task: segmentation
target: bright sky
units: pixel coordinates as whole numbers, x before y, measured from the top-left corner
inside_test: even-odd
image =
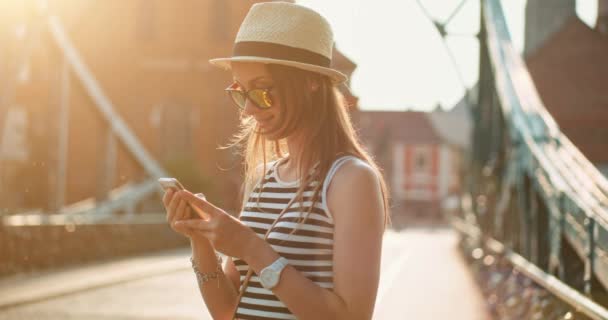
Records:
[[[351,89],[360,99],[360,108],[370,110],[432,110],[439,103],[445,110],[450,108],[463,96],[464,88],[440,36],[415,0],[298,0],[297,3],[313,8],[326,17],[332,26],[338,49],[359,65],[352,76]],[[479,0],[468,0],[448,26],[448,31],[457,35],[448,37],[447,43],[454,55],[465,86],[470,87],[477,81],[478,65],[478,42],[472,35],[477,32],[479,25]],[[515,46],[520,52],[523,48],[524,12],[526,0],[501,0]],[[458,5],[461,0],[419,0],[430,14],[441,21],[445,20]],[[589,25],[594,25],[597,13],[597,0],[577,0],[577,12],[580,18]]]

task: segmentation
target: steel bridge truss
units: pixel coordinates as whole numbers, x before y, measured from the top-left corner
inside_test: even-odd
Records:
[[[542,103],[523,60],[513,46],[499,0],[481,0],[481,10],[479,90],[476,104],[472,106],[471,114],[473,119],[472,147],[466,181],[466,189],[462,199],[462,217],[451,217],[454,226],[463,233],[473,256],[486,264],[500,265],[500,261],[506,261],[514,272],[524,275],[568,307],[560,310],[574,310],[583,318],[608,319],[606,287],[608,289],[608,181],[582,154],[561,131]],[[487,253],[495,257],[489,260],[483,257]],[[555,316],[564,316],[556,311]]]

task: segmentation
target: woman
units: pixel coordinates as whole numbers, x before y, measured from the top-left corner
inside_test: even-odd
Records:
[[[191,259],[205,303],[214,319],[371,319],[378,285],[383,231],[389,222],[387,189],[380,170],[358,141],[345,106],[336,86],[346,80],[346,76],[330,67],[333,36],[328,22],[312,9],[282,1],[254,4],[242,24],[237,35],[232,57],[209,60],[212,64],[231,69],[235,81],[225,90],[242,112],[242,128],[233,145],[243,142],[246,174],[241,211],[238,220],[190,191],[166,192],[163,202],[167,210],[167,219],[173,229],[190,238],[193,253]],[[209,214],[209,219],[190,219],[191,207]],[[223,265],[216,251],[229,257]]]

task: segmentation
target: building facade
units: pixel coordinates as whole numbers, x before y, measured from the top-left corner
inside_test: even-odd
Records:
[[[50,0],[43,7],[39,0],[1,2],[0,52],[3,56],[0,75],[0,103],[7,112],[0,115],[0,130],[3,148],[0,170],[0,184],[3,207],[12,209],[35,208],[53,211],[62,206],[92,197],[103,201],[109,191],[126,183],[142,181],[146,176],[142,166],[114,133],[113,125],[105,119],[98,101],[85,84],[87,80],[75,73],[50,24],[50,17],[56,17],[86,68],[108,103],[152,158],[194,191],[202,191],[217,204],[231,210],[238,204],[241,181],[241,160],[234,149],[218,150],[219,146],[226,145],[237,131],[239,120],[238,109],[225,97],[224,89],[232,82],[230,73],[210,65],[207,59],[230,55],[236,33],[250,6],[259,1],[241,0],[187,0],[179,1],[145,0],[70,1]],[[338,64],[349,67],[343,71],[350,75],[356,66],[338,53]]]
[[[373,154],[384,171],[384,175],[390,187],[392,213],[396,223],[416,221],[441,220],[444,202],[459,194],[461,186],[461,173],[463,154],[463,146],[456,144],[445,138],[437,128],[438,121],[432,118],[432,113],[408,111],[359,111],[358,116],[358,125],[364,142],[369,151]],[[461,130],[462,125],[450,125],[456,130]]]

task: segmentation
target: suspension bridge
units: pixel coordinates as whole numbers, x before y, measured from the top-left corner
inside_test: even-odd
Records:
[[[481,0],[479,80],[476,91],[469,91],[466,96],[473,125],[472,148],[465,167],[465,187],[460,199],[460,211],[446,216],[450,228],[424,227],[403,231],[388,230],[383,251],[382,272],[374,319],[608,319],[608,181],[562,132],[543,104],[521,55],[515,50],[500,2],[495,0]],[[62,269],[28,278],[10,276],[0,280],[0,319],[32,318],[43,315],[45,319],[132,319],[155,318],[192,319],[207,315],[187,260],[189,249],[173,249],[154,254],[141,255]],[[118,226],[133,231],[140,225],[164,230],[159,240],[168,239],[163,212],[135,213],[139,203],[153,199],[160,201],[161,191],[155,181],[168,173],[146,149],[121,116],[68,36],[60,20],[52,15],[36,28],[47,28],[64,62],[60,86],[64,95],[71,89],[66,74],[73,74],[93,102],[97,112],[109,129],[105,148],[107,177],[113,176],[118,145],[129,152],[146,174],[146,178],[138,182],[128,182],[115,189],[108,188],[102,200],[96,197],[65,205],[61,178],[56,196],[56,208],[53,212],[33,211],[3,216],[0,237],[14,240],[0,242],[0,250],[9,258],[23,255],[23,248],[16,244],[14,228],[49,226],[82,230]],[[6,105],[13,97],[11,86],[6,86],[1,102]],[[45,237],[29,231],[28,239],[43,242]],[[60,121],[68,122],[67,111],[60,105]],[[9,261],[5,269],[22,267],[22,262]],[[68,169],[64,164],[59,171],[62,178]],[[436,24],[440,33],[445,33],[444,25]],[[25,40],[23,50],[25,57],[29,43]]]

